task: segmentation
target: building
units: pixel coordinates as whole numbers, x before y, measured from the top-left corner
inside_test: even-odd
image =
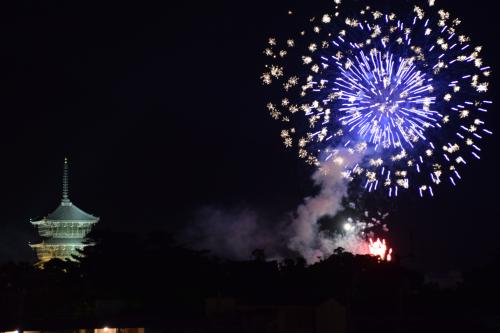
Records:
[[[64,164],[62,200],[58,207],[51,213],[42,219],[31,222],[37,229],[42,240],[38,243],[29,245],[35,250],[40,263],[42,263],[54,258],[64,259],[72,259],[72,256],[78,255],[78,250],[82,250],[86,245],[86,237],[92,228],[94,224],[98,222],[99,218],[85,212],[72,203],[69,198],[68,169],[68,162],[66,158]]]

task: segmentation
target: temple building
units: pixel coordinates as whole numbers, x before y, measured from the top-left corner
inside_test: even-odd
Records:
[[[69,198],[68,169],[68,162],[66,158],[64,164],[62,200],[58,207],[51,213],[42,219],[35,221],[30,221],[37,229],[42,240],[38,243],[29,245],[35,250],[40,263],[46,262],[53,258],[66,259],[73,259],[73,256],[79,256],[78,250],[83,250],[84,247],[90,245],[86,240],[87,235],[99,218],[85,212],[73,204]]]

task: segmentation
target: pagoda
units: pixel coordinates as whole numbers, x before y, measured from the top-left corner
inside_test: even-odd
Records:
[[[46,262],[54,258],[58,258],[64,260],[68,259],[73,260],[75,256],[79,256],[79,250],[83,250],[85,246],[91,245],[87,241],[86,237],[94,225],[98,222],[99,218],[85,212],[73,204],[69,198],[68,171],[68,160],[65,158],[64,163],[62,200],[58,207],[51,213],[42,219],[35,221],[30,221],[37,229],[42,240],[38,243],[29,245],[35,250],[40,263]]]

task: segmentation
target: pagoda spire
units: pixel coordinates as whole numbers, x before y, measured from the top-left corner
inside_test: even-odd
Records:
[[[68,163],[68,159],[66,158],[64,159],[63,178],[63,182],[62,199],[62,203],[66,204],[70,204],[69,195],[68,173],[68,168],[69,170]]]

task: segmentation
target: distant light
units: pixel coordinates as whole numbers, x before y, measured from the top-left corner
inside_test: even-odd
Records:
[[[353,225],[349,223],[345,223],[343,227],[345,231],[347,231],[348,232],[353,230],[354,228],[354,226]]]
[[[104,328],[105,333],[107,330],[108,332],[108,327],[107,326],[105,327]]]

